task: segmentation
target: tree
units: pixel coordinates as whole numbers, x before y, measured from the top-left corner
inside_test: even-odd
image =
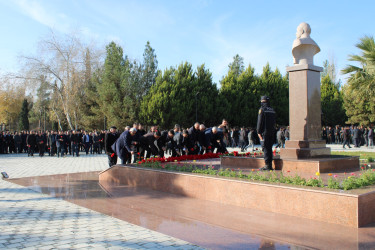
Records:
[[[336,125],[341,125],[345,123],[347,119],[344,108],[342,95],[337,85],[333,82],[328,74],[322,78],[321,83],[321,103],[322,111],[323,115],[322,120],[323,125],[335,126]]]
[[[277,113],[277,124],[287,125],[289,121],[288,83],[287,78],[283,78],[278,69],[272,71],[268,63],[263,69],[263,72],[261,76],[254,75],[255,70],[249,65],[247,69],[237,76],[237,69],[240,67],[230,67],[235,64],[234,62],[229,65],[229,70],[226,76],[223,77],[221,84],[220,95],[225,104],[225,111],[223,117],[226,117],[229,123],[240,126],[256,126],[258,112],[260,105],[260,97],[267,94],[271,100],[271,104],[275,109]],[[233,58],[236,62],[236,57]]]
[[[52,102],[53,106],[52,110],[55,118],[60,119],[57,123],[62,124],[62,116],[55,115],[60,112],[64,116],[69,129],[73,129],[80,117],[76,112],[80,110],[77,107],[78,99],[83,97],[76,92],[83,89],[85,81],[85,74],[88,69],[86,64],[87,48],[80,40],[77,34],[60,36],[59,38],[53,31],[49,37],[40,41],[38,46],[40,49],[36,56],[23,56],[24,66],[26,70],[26,74],[18,77],[25,79],[34,80],[37,87],[41,75],[45,76],[50,88],[52,92],[51,97],[57,99]],[[90,64],[93,65],[97,63],[91,55]],[[95,54],[91,51],[90,55]]]
[[[214,126],[221,118],[217,116],[218,106],[218,91],[215,84],[212,83],[212,74],[206,69],[204,65],[199,66],[194,72],[190,63],[185,62],[179,65],[177,69],[171,67],[159,73],[153,86],[143,100],[141,106],[141,115],[146,124],[158,124],[163,128],[168,128],[172,127],[177,123],[184,127],[190,127],[194,122],[196,114],[196,108],[198,108],[198,120],[206,124],[206,126]]]
[[[123,54],[123,49],[112,42],[106,46],[106,56],[102,80],[97,87],[98,93],[98,104],[101,114],[105,115],[108,124],[115,125],[119,127],[124,127],[130,124],[134,121],[134,103],[131,97],[132,93],[131,68],[132,66],[130,62]]]
[[[228,65],[229,69],[229,72],[232,72],[235,77],[239,77],[242,73],[244,70],[244,66],[243,57],[242,57],[237,54],[233,57],[233,62],[232,62]]]
[[[27,100],[28,99],[24,99],[22,104],[22,108],[20,113],[19,115],[19,119],[18,128],[20,131],[23,130],[29,130],[29,120],[28,116],[29,112],[29,104]]]
[[[366,125],[375,121],[375,47],[375,42],[373,37],[368,36],[364,36],[357,45],[355,46],[361,50],[361,55],[349,55],[349,61],[355,62],[361,66],[349,65],[341,71],[345,74],[350,74],[344,92],[344,105],[346,109],[346,113],[349,119],[348,122],[353,123],[358,123]]]
[[[6,124],[9,130],[15,129],[19,126],[17,124],[19,120],[19,116],[23,102],[25,98],[25,88],[22,86],[17,86],[12,84],[8,84],[5,89],[0,89],[0,124]]]
[[[46,77],[44,76],[40,76],[40,84],[37,90],[36,94],[36,98],[37,98],[33,105],[33,107],[30,113],[31,113],[31,120],[30,118],[31,123],[37,122],[38,124],[37,126],[40,128],[44,127],[43,121],[43,119],[45,123],[48,119],[47,114],[49,109],[50,95],[50,84],[46,81]]]
[[[158,64],[157,57],[155,53],[155,51],[151,46],[149,41],[147,41],[143,55],[142,74],[143,88],[144,94],[145,96],[148,92],[150,88],[155,82],[158,72]]]

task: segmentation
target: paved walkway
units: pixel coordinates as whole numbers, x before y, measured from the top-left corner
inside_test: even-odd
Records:
[[[153,231],[120,220],[73,204],[66,201],[35,192],[29,189],[0,179],[0,249],[37,249],[80,249],[155,249],[159,248],[168,249],[198,249],[200,248],[184,241]],[[48,157],[41,158],[37,156],[28,158],[24,153],[20,155],[0,155],[0,172],[6,171],[11,178],[47,175],[66,173],[85,172],[103,170],[107,168],[107,160],[105,156],[82,156],[78,158],[68,157],[64,158]]]
[[[27,248],[36,249],[67,248],[124,249],[153,249],[157,248],[186,249],[199,248],[181,240],[158,233],[73,204],[66,201],[35,192],[26,188],[0,179],[0,248],[21,249]],[[0,172],[6,171],[11,178],[15,178],[79,172],[100,171],[107,168],[107,158],[103,155],[88,156],[83,155],[78,158],[69,156],[65,158],[47,157],[40,158],[39,156],[29,157],[25,154],[13,155],[0,155]],[[363,147],[346,149],[343,151],[358,151],[375,152],[375,149]],[[328,145],[334,152],[343,150],[341,145]],[[230,152],[239,148],[230,148]]]

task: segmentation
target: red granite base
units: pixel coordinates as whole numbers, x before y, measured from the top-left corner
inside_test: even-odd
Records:
[[[137,167],[118,165],[100,173],[99,178],[100,184],[109,186],[124,185],[139,187],[143,187],[184,196],[231,205],[289,215],[348,226],[353,227],[361,227],[373,222],[375,222],[375,187],[344,192],[327,190],[315,188],[307,188],[273,184],[256,183],[243,180],[197,175],[198,174],[170,172],[148,169],[144,169]]]
[[[273,169],[277,170],[281,170],[284,172],[291,172],[299,174],[310,174],[315,175],[316,172],[325,173],[331,173],[343,171],[348,171],[355,170],[359,169],[359,157],[332,156],[323,158],[303,159],[304,160],[290,159],[282,159],[281,160],[279,156],[275,156],[273,163]],[[260,168],[264,166],[264,158],[241,157],[227,156],[222,156],[221,159],[221,168],[232,168],[239,169],[237,168],[245,169]]]

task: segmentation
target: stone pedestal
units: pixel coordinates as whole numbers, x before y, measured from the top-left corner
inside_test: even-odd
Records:
[[[330,155],[330,148],[327,148],[325,141],[321,140],[321,116],[320,73],[323,69],[321,67],[305,64],[303,65],[298,65],[286,68],[289,73],[289,97],[290,127],[290,141],[287,141],[285,145],[285,149],[281,149],[281,159],[305,159],[326,156]]]

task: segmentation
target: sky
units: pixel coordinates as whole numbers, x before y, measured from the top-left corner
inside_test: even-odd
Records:
[[[99,47],[104,49],[109,42],[114,41],[123,48],[125,54],[133,59],[141,60],[145,45],[148,40],[155,50],[159,64],[159,69],[163,70],[186,61],[192,63],[194,68],[204,63],[212,73],[214,82],[218,83],[227,72],[228,65],[237,53],[244,58],[245,66],[251,64],[257,74],[261,74],[263,68],[268,62],[272,69],[278,68],[284,76],[286,66],[294,65],[291,50],[297,27],[301,22],[308,22],[312,28],[311,37],[320,47],[321,52],[314,57],[314,64],[322,67],[324,59],[335,63],[338,71],[350,63],[347,59],[349,54],[361,53],[355,46],[364,35],[374,36],[375,30],[373,15],[375,4],[374,0],[360,1],[319,1],[291,1],[215,0],[141,0],[133,1],[119,0],[0,0],[0,74],[20,70],[19,55],[36,54],[38,41],[49,35],[52,29],[61,35],[79,31],[84,40],[93,42]],[[345,77],[338,72],[338,76],[345,84]]]

